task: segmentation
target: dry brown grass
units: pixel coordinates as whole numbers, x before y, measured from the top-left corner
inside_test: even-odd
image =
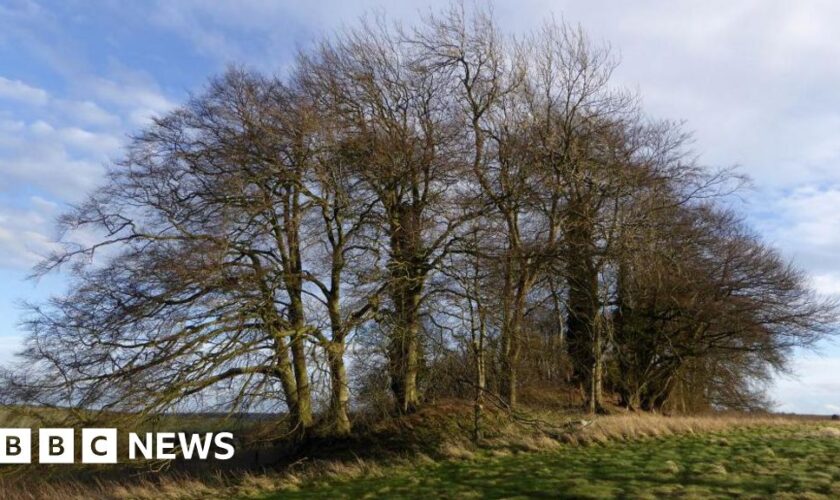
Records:
[[[686,416],[672,417],[644,414],[626,414],[611,416],[601,417],[594,421],[592,425],[581,429],[577,434],[579,439],[585,442],[589,440],[597,442],[667,436],[676,434],[717,432],[736,427],[750,427],[772,425],[800,425],[802,420],[770,415],[756,416],[732,415]]]
[[[494,450],[530,451],[551,450],[563,444],[574,446],[586,446],[592,444],[601,444],[613,441],[624,441],[684,434],[721,432],[734,427],[749,427],[773,425],[801,425],[805,420],[795,417],[768,415],[753,416],[749,415],[725,414],[698,416],[668,416],[638,413],[626,413],[592,418],[584,416],[572,417],[547,413],[533,415],[529,426],[513,422],[498,429],[497,435],[485,441],[484,445]],[[831,432],[837,432],[840,436],[840,427],[825,427]]]
[[[469,460],[475,458],[475,452],[470,448],[474,448],[467,443],[463,442],[456,443],[452,442],[447,442],[440,445],[439,454],[443,457],[450,459]]]
[[[818,428],[816,432],[818,436],[823,437],[836,438],[840,438],[840,427],[833,427],[826,426]]]

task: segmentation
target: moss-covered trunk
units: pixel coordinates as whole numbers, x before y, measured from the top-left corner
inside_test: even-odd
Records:
[[[394,211],[391,223],[391,260],[389,264],[390,292],[394,308],[388,352],[389,356],[389,374],[397,411],[401,413],[410,413],[416,409],[420,401],[420,396],[417,379],[420,366],[421,348],[419,335],[421,330],[420,309],[425,278],[427,272],[426,263],[421,237],[419,208],[410,205],[397,207]]]

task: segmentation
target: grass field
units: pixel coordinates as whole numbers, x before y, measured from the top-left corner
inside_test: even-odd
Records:
[[[500,456],[480,452],[471,458],[408,466],[379,468],[350,480],[333,479],[307,481],[305,485],[288,487],[279,492],[256,496],[263,499],[298,498],[504,498],[527,497],[574,498],[685,498],[732,497],[755,498],[835,498],[840,496],[840,428],[812,424],[772,425],[595,444],[584,446],[562,445],[551,451],[518,453]]]
[[[670,417],[647,414],[621,413],[596,418],[581,426],[581,415],[534,410],[514,421],[501,412],[487,415],[483,442],[474,445],[470,438],[471,408],[458,402],[428,406],[415,414],[372,422],[347,441],[314,441],[282,462],[264,462],[266,466],[214,470],[211,464],[193,463],[197,469],[167,469],[155,474],[144,466],[46,468],[35,465],[21,469],[17,475],[0,476],[0,499],[62,498],[66,500],[103,498],[164,499],[244,498],[265,500],[291,498],[686,498],[840,498],[840,423],[825,418],[769,415],[727,414]],[[191,419],[178,420],[170,425],[190,427]]]

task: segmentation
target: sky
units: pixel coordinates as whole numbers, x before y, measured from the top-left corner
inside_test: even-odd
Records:
[[[21,344],[19,301],[43,299],[64,289],[61,275],[26,281],[32,266],[55,245],[54,218],[102,180],[107,164],[118,158],[128,137],[156,117],[173,109],[231,63],[281,75],[299,49],[343,26],[354,24],[363,13],[384,11],[392,20],[410,22],[448,2],[388,1],[151,0],[126,2],[117,0],[0,0],[0,363],[10,360]],[[619,0],[498,0],[492,8],[504,29],[523,34],[551,16],[581,25],[595,41],[608,43],[622,62],[615,74],[616,84],[639,90],[649,115],[683,121],[694,136],[693,148],[703,164],[712,167],[736,166],[753,180],[739,207],[753,227],[804,270],[819,293],[840,295],[840,68],[839,3],[832,0],[704,0],[645,0],[630,2]],[[770,391],[779,411],[840,414],[840,343],[825,341],[814,351],[796,353],[792,374],[778,376]]]

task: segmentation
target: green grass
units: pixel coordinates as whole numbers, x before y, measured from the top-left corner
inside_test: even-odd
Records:
[[[286,489],[261,498],[492,498],[542,497],[547,498],[610,498],[725,497],[766,498],[771,496],[797,498],[834,498],[840,496],[840,439],[838,430],[821,431],[818,425],[798,425],[736,429],[723,432],[673,436],[577,447],[565,446],[555,451],[526,453],[499,457],[478,454],[474,460],[447,461],[410,467],[384,467],[375,474],[346,480],[334,479],[308,481],[298,489]]]

